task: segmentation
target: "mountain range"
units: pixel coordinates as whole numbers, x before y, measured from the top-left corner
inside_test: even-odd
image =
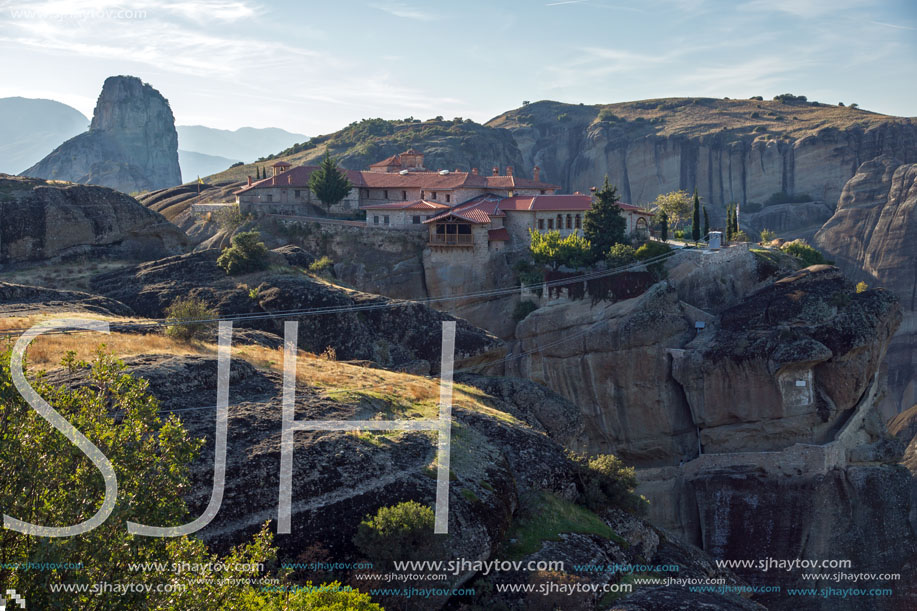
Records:
[[[18,174],[38,162],[63,142],[85,131],[91,121],[75,108],[54,100],[18,97],[0,98],[0,172]],[[196,125],[176,126],[179,142],[179,161],[183,178],[188,181],[224,170],[234,163],[254,160],[306,140],[307,136],[276,128],[261,128],[243,127],[236,130],[225,130]]]

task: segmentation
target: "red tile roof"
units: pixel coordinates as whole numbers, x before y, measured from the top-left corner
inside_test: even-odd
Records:
[[[380,167],[401,166],[400,155],[393,155],[381,161],[372,164],[368,167]]]
[[[489,241],[510,241],[510,235],[505,227],[501,227],[501,228],[489,230],[488,235]]]
[[[382,203],[365,205],[359,208],[365,210],[438,210],[451,208],[449,206],[438,202],[423,200],[414,200],[416,201],[394,202]]]
[[[254,182],[233,193],[238,195],[254,189],[277,187],[308,188],[310,178],[313,172],[318,169],[318,166],[295,166],[284,172],[274,176]],[[358,171],[348,170],[342,170],[353,185],[357,188],[365,187],[362,177],[362,173]]]

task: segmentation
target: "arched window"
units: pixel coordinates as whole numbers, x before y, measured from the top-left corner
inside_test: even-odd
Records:
[[[563,219],[562,215],[558,214],[557,217],[557,228],[562,230],[563,226]]]
[[[580,230],[581,226],[581,217],[578,213],[575,216],[575,228]]]
[[[566,228],[568,229],[572,229],[572,217],[569,213],[566,216]]]
[[[548,229],[550,230],[554,229],[554,219],[548,219]]]

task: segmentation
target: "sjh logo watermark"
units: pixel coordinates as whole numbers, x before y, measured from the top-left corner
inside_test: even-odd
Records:
[[[277,529],[278,534],[290,534],[291,528],[294,435],[296,431],[425,430],[438,432],[436,496],[434,534],[448,534],[449,488],[453,378],[456,323],[448,320],[442,323],[442,337],[439,414],[437,419],[421,420],[295,420],[295,404],[298,321],[287,321],[284,326],[284,365],[282,395],[282,420]],[[49,331],[76,329],[109,333],[109,324],[104,321],[84,319],[56,319],[43,322],[26,331],[16,342],[11,356],[11,371],[14,385],[31,407],[86,455],[102,475],[105,483],[104,501],[94,516],[76,525],[61,527],[35,525],[3,514],[4,527],[24,534],[47,537],[69,537],[87,533],[101,525],[110,516],[117,502],[118,484],[113,465],[102,451],[45,401],[27,382],[23,369],[23,358],[28,345],[37,337]],[[172,527],[150,526],[127,521],[127,529],[131,534],[155,537],[176,537],[193,534],[208,525],[216,516],[222,504],[225,484],[232,327],[232,321],[220,321],[218,331],[218,360],[214,470],[212,494],[204,514],[188,524]]]
[[[8,605],[17,604],[20,609],[26,609],[26,600],[13,589],[7,589],[5,595],[6,596],[0,596],[0,611],[7,611]]]

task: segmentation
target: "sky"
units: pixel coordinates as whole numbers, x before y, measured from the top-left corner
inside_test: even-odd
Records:
[[[522,103],[544,99],[591,104],[675,96],[742,97],[791,93],[826,103],[857,103],[864,109],[901,116],[917,116],[917,3],[912,0],[867,1],[837,0],[644,0],[637,2],[594,0],[323,0],[319,1],[195,0],[148,1],[120,0],[42,0],[31,2],[0,0],[0,97],[19,96],[55,99],[90,116],[105,77],[117,74],[132,74],[153,85],[169,100],[179,125],[199,124],[217,128],[278,127],[312,136],[329,133],[361,118],[462,117],[483,122]]]

